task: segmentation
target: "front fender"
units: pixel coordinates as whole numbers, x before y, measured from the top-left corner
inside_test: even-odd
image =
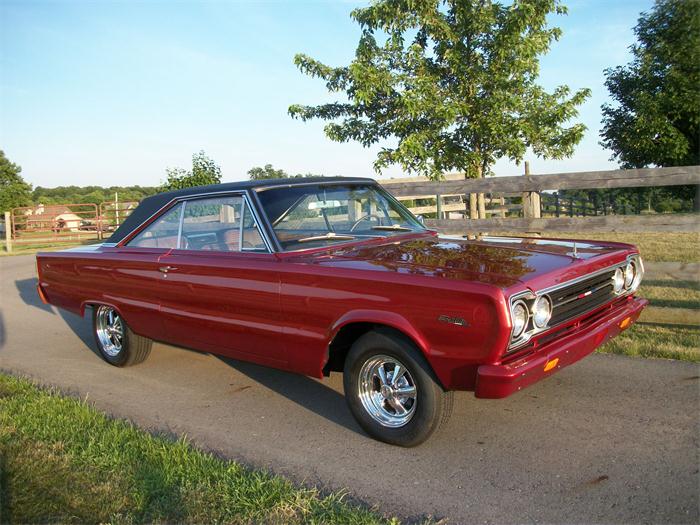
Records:
[[[334,339],[337,334],[344,326],[354,323],[370,323],[388,326],[399,331],[411,339],[426,356],[429,352],[429,345],[427,339],[403,316],[394,312],[379,310],[361,309],[347,312],[332,324],[327,334],[327,341],[329,345]]]

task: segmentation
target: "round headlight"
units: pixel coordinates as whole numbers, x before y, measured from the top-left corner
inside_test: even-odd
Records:
[[[624,285],[626,289],[630,288],[634,280],[635,274],[635,268],[634,264],[630,262],[626,266],[624,272]]]
[[[630,290],[632,292],[636,291],[641,283],[644,273],[644,268],[643,263],[641,257],[633,262],[635,272],[634,273],[634,278]]]
[[[521,336],[525,330],[527,326],[529,314],[526,305],[521,301],[516,303],[513,307],[512,313],[513,331],[513,338],[515,339]]]
[[[541,296],[536,301],[533,308],[533,321],[535,326],[540,329],[544,328],[550,320],[552,313],[552,305],[548,296]]]
[[[620,268],[616,268],[613,278],[613,285],[614,293],[619,294],[623,289],[625,280],[624,271]]]

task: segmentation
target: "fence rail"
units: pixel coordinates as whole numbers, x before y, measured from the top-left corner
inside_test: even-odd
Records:
[[[627,207],[611,201],[576,202],[571,198],[560,198],[559,190],[592,190],[599,189],[661,187],[694,184],[698,189],[696,200],[700,203],[700,166],[596,171],[539,175],[530,175],[526,162],[526,175],[480,179],[465,179],[459,174],[448,174],[445,181],[433,182],[418,177],[381,181],[384,186],[415,213],[436,216],[425,221],[427,225],[446,233],[457,234],[508,232],[542,233],[547,231],[626,232],[667,232],[672,231],[693,232],[700,231],[700,215],[691,213],[667,213],[641,214],[641,201],[636,208],[637,215],[629,215]],[[6,214],[6,245],[9,250],[13,243],[24,244],[76,242],[92,239],[101,239],[116,228],[136,206],[136,202],[105,202],[101,204],[68,204],[16,208]]]
[[[614,170],[517,176],[495,177],[476,179],[457,179],[454,175],[447,180],[435,182],[426,180],[405,182],[400,179],[392,179],[382,182],[397,196],[449,194],[495,193],[539,192],[547,190],[602,189],[665,186],[688,185],[700,185],[700,166],[687,166],[681,167]]]
[[[31,207],[19,207],[5,213],[5,240],[6,248],[9,252],[13,245],[46,245],[84,242],[103,239],[116,229],[138,204],[138,202],[104,202],[99,205],[92,203],[39,205]]]
[[[700,166],[694,166],[530,175],[526,162],[526,174],[522,176],[494,177],[483,179],[467,179],[455,174],[450,175],[443,181],[434,182],[423,179],[393,179],[381,182],[387,189],[415,213],[437,216],[426,220],[427,225],[446,233],[513,232],[576,231],[639,232],[700,231],[700,216],[692,213],[643,213],[641,198],[633,210],[626,204],[613,202],[609,199],[600,200],[596,197],[591,201],[560,197],[559,190],[588,190],[622,188],[638,188],[695,185],[700,191]],[[631,211],[638,215],[627,215]]]

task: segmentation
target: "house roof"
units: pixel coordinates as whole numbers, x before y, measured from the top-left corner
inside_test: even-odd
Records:
[[[295,178],[252,180],[195,187],[161,193],[144,198],[106,242],[111,243],[117,243],[124,239],[135,229],[171,202],[192,196],[247,190],[257,191],[271,188],[276,186],[281,187],[287,187],[313,183],[324,184],[335,184],[344,182],[353,183],[375,183],[373,179],[357,177],[301,177]]]

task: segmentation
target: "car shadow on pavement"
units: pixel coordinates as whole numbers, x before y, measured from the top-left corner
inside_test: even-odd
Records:
[[[40,309],[49,313],[55,313],[53,308],[48,304],[44,304],[39,297],[36,286],[37,286],[38,282],[36,278],[30,278],[28,279],[15,280],[15,285],[19,293],[21,300],[26,304]]]
[[[280,395],[332,422],[356,433],[364,436],[364,433],[355,421],[346,405],[343,395],[320,382],[309,377],[219,356],[214,356],[252,380],[266,387]]]
[[[54,308],[48,304],[44,304],[39,297],[36,290],[37,278],[30,278],[15,281],[16,287],[23,302],[29,306],[35,307],[55,315],[57,313],[59,316],[74,333],[97,357],[101,356],[95,347],[90,323],[85,318],[61,308]],[[0,348],[2,340],[2,334],[0,334]],[[88,313],[91,310],[87,309]]]

